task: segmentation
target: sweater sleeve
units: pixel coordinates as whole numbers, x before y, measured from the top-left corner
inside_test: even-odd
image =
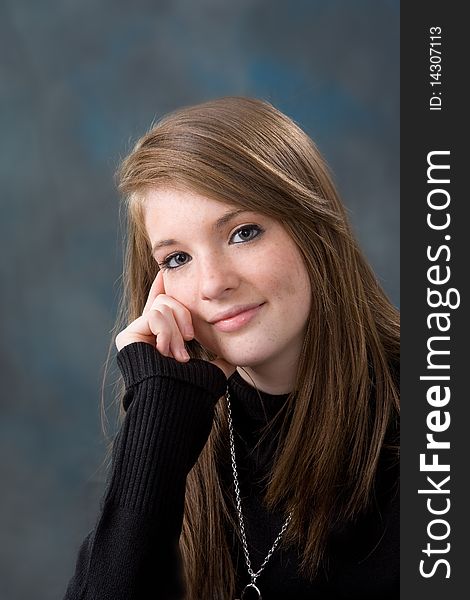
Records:
[[[112,467],[96,525],[79,549],[75,573],[69,584],[64,600],[140,600],[151,596],[164,600],[176,600],[184,597],[184,592],[178,543],[182,526],[186,478],[207,440],[212,424],[215,403],[224,393],[227,381],[223,371],[211,363],[196,358],[184,363],[162,356],[149,344],[137,342],[124,347],[117,355],[117,362],[124,379],[126,390],[123,400],[126,416],[114,443]]]

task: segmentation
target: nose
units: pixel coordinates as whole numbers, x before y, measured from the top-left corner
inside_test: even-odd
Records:
[[[239,286],[240,277],[236,267],[228,257],[220,253],[213,252],[210,256],[206,256],[199,264],[199,270],[198,274],[199,284],[199,292],[202,300],[212,300],[220,298],[228,294]]]

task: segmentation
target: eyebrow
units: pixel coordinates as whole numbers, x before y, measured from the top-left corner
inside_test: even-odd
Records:
[[[212,230],[218,231],[224,227],[230,221],[241,213],[250,212],[245,209],[235,209],[237,210],[230,211],[226,213],[216,220],[212,226]],[[156,242],[152,247],[152,253],[154,253],[161,248],[173,245],[179,245],[180,243],[176,239],[170,238],[171,239],[166,239]]]

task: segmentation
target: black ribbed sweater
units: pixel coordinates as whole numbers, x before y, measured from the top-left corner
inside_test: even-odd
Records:
[[[183,363],[161,356],[150,344],[134,343],[123,348],[116,356],[127,389],[123,399],[126,416],[114,444],[112,467],[96,525],[79,550],[75,573],[69,584],[64,600],[179,600],[184,597],[178,541],[182,525],[186,476],[193,466],[206,442],[211,429],[215,403],[225,392],[227,380],[222,370],[208,362],[196,359]],[[377,507],[358,521],[332,533],[328,547],[328,570],[322,570],[312,583],[298,575],[299,557],[295,550],[278,548],[257,580],[264,600],[274,600],[278,598],[383,600],[399,598],[399,527],[398,466],[385,460],[379,477],[380,487],[377,491]],[[280,410],[288,396],[259,393],[236,373],[229,378],[238,467],[247,538],[253,569],[258,569],[282,526],[283,515],[268,514],[262,503],[262,478],[268,472],[273,456],[273,440],[279,431],[280,419],[275,420],[269,436],[260,443],[260,431]],[[249,580],[242,551],[236,544],[232,549],[237,575],[237,598]],[[227,487],[232,487],[231,471],[226,469]]]

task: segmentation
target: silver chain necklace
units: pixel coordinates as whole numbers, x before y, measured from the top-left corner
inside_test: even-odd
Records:
[[[292,513],[289,513],[280,531],[267,555],[258,571],[254,572],[251,565],[245,531],[244,519],[241,507],[240,491],[238,477],[238,473],[236,464],[233,428],[229,391],[227,386],[225,397],[227,404],[228,421],[231,459],[236,499],[236,507],[245,560],[249,576],[251,581],[242,591],[240,600],[244,600],[250,592],[256,593],[258,600],[262,600],[261,592],[257,586],[256,581],[277,547],[292,518]]]

